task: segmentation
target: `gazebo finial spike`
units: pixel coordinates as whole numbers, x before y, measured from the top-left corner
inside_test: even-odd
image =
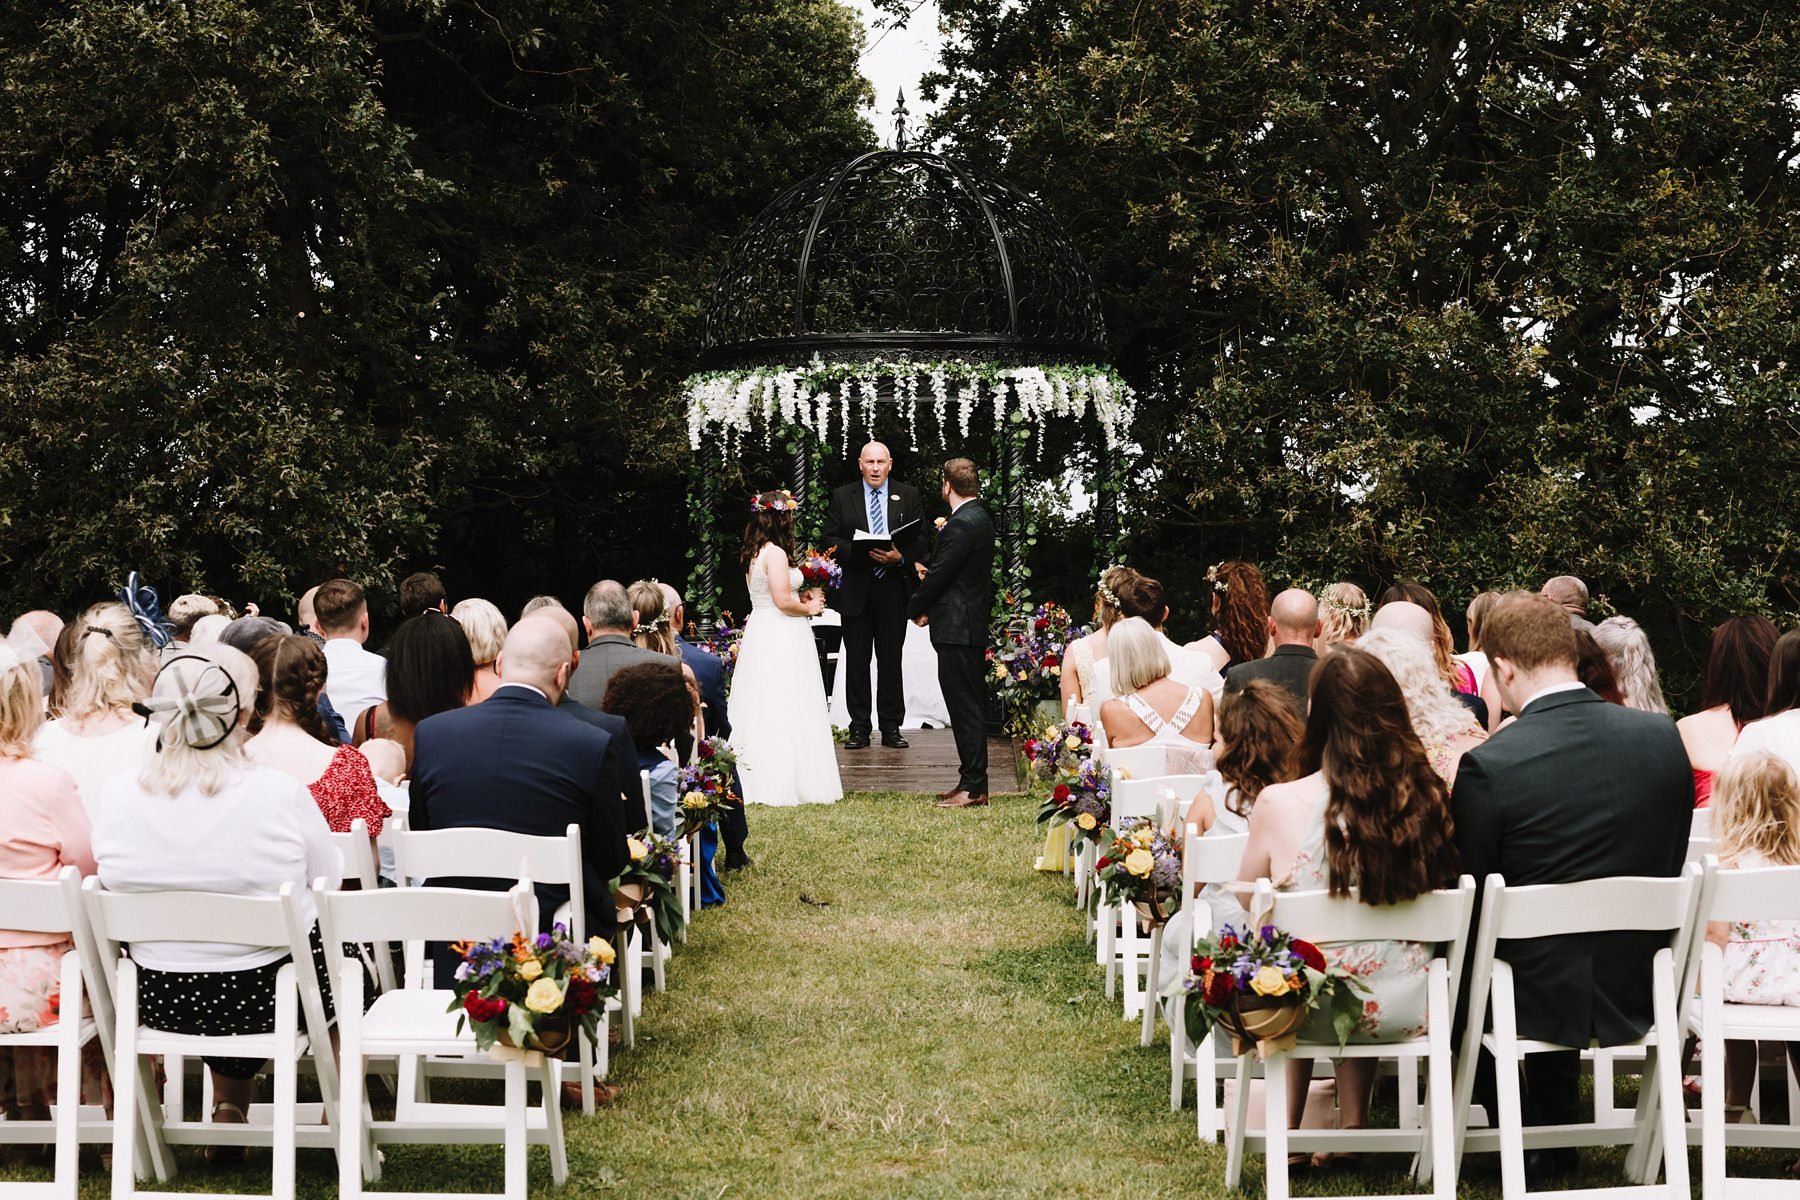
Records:
[[[907,147],[907,118],[908,114],[903,87],[897,90],[897,102],[893,114],[895,121],[894,145],[895,151],[905,151]]]

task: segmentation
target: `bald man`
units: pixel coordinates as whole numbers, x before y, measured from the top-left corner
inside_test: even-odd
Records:
[[[846,750],[868,748],[872,735],[870,659],[873,650],[877,667],[875,708],[884,747],[906,748],[900,729],[905,709],[901,661],[907,604],[930,548],[923,534],[924,508],[917,488],[891,479],[892,458],[886,445],[873,441],[863,447],[857,464],[862,479],[834,490],[826,519],[825,539],[843,570],[844,580],[833,602],[842,619],[842,651],[846,661],[846,705],[851,719]]]
[[[1305,589],[1291,588],[1280,592],[1272,601],[1267,626],[1273,641],[1273,649],[1267,657],[1231,666],[1225,677],[1224,693],[1228,696],[1242,690],[1249,681],[1260,679],[1277,684],[1293,697],[1301,714],[1307,710],[1309,678],[1317,659],[1314,643],[1320,629],[1318,600]]]
[[[1417,639],[1436,656],[1437,621],[1429,611],[1420,605],[1406,601],[1391,601],[1377,609],[1371,621],[1370,630],[1390,630]],[[1450,688],[1455,699],[1469,709],[1484,728],[1488,727],[1489,707],[1482,697]]]
[[[543,836],[561,836],[571,823],[582,830],[585,934],[610,935],[615,920],[608,884],[628,862],[620,793],[608,760],[612,739],[606,731],[557,708],[574,665],[573,643],[565,627],[549,616],[534,616],[519,622],[508,634],[496,664],[502,683],[485,702],[427,717],[416,729],[409,816],[414,829],[486,828]],[[516,864],[495,862],[496,878],[429,880],[443,886],[504,890],[516,879]],[[567,885],[537,883],[541,929],[548,930],[558,906],[570,900]]]

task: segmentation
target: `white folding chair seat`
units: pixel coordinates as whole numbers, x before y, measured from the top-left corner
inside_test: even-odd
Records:
[[[1508,887],[1500,875],[1490,875],[1486,882],[1470,984],[1471,1034],[1463,1039],[1457,1077],[1458,1162],[1462,1153],[1499,1150],[1505,1198],[1656,1195],[1686,1200],[1689,1190],[1681,1080],[1683,996],[1700,901],[1701,867],[1691,863],[1679,876],[1603,878],[1568,884]],[[1614,931],[1666,933],[1668,943],[1656,952],[1652,964],[1654,1022],[1643,1037],[1625,1046],[1602,1049],[1643,1051],[1645,1076],[1633,1122],[1524,1127],[1519,1068],[1526,1054],[1586,1049],[1519,1037],[1512,966],[1497,954],[1499,941]],[[1630,1143],[1625,1172],[1635,1183],[1604,1189],[1527,1192],[1523,1163],[1527,1149]],[[1484,1048],[1494,1057],[1499,1113],[1489,1115],[1493,1128],[1469,1131],[1469,1107],[1478,1053]],[[1489,1012],[1490,1030],[1472,1037],[1482,1012]],[[1660,1159],[1664,1183],[1655,1184]]]
[[[408,831],[395,839],[396,861],[403,877],[420,880],[432,878],[524,878],[569,888],[570,901],[557,915],[578,944],[586,944],[586,901],[580,826],[569,823],[562,836],[539,836],[475,827]],[[598,1058],[604,1055],[608,1016],[603,1013],[599,1037],[600,1050],[582,1033],[578,1035],[577,1058],[557,1067],[581,1087],[584,1116],[597,1111],[593,1086]],[[497,1064],[460,1062],[430,1065],[428,1073],[498,1076]],[[428,1094],[429,1083],[424,1074],[415,1077],[404,1062],[397,1090],[406,1103]],[[420,978],[424,967],[424,943],[411,941],[406,948],[408,979]],[[406,1062],[420,1065],[428,1060],[413,1058]]]
[[[1147,938],[1139,933],[1137,914],[1129,905],[1107,905],[1096,900],[1094,907],[1102,962],[1106,969],[1106,995],[1110,1000],[1115,994],[1115,979],[1123,976],[1123,1011],[1126,1019],[1138,1018],[1144,1021],[1143,1045],[1147,1045],[1154,1025],[1155,1004],[1144,1005],[1144,992],[1155,986],[1155,949],[1160,947],[1161,929],[1157,926]],[[1128,821],[1142,817],[1165,826],[1171,815],[1205,788],[1205,776],[1193,775],[1113,780],[1110,827],[1117,831]],[[1089,862],[1097,862],[1097,850]],[[1098,888],[1097,879],[1089,887]]]
[[[1174,994],[1168,1015],[1170,1030],[1171,1110],[1179,1110],[1184,1104],[1186,1079],[1193,1078],[1196,1086],[1197,1134],[1202,1141],[1216,1140],[1221,1128],[1218,1094],[1220,1080],[1236,1074],[1229,1056],[1219,1056],[1211,1032],[1196,1045],[1188,1041],[1185,1023],[1186,993]],[[1194,945],[1212,933],[1211,910],[1198,896],[1205,885],[1235,880],[1249,838],[1244,834],[1203,838],[1192,825],[1186,826],[1183,859],[1183,908],[1191,908],[1192,923],[1187,958]]]
[[[1699,1002],[1689,1007],[1688,1026],[1699,1037],[1702,1078],[1701,1125],[1689,1130],[1689,1140],[1701,1145],[1702,1196],[1709,1200],[1749,1193],[1800,1196],[1800,1181],[1788,1179],[1744,1179],[1727,1175],[1728,1147],[1782,1148],[1791,1151],[1800,1146],[1800,1112],[1791,1108],[1786,1124],[1725,1123],[1725,1054],[1727,1041],[1800,1042],[1800,1007],[1728,1003],[1724,997],[1724,951],[1697,934],[1695,941],[1700,955]],[[1708,857],[1702,891],[1700,921],[1800,921],[1800,866],[1718,870],[1716,858]]]
[[[1476,889],[1472,877],[1462,876],[1457,887],[1426,893],[1407,903],[1377,907],[1322,891],[1276,893],[1267,879],[1259,880],[1251,912],[1270,911],[1269,923],[1320,946],[1363,941],[1403,941],[1435,944],[1440,948],[1427,966],[1427,1032],[1416,1038],[1369,1044],[1299,1043],[1287,1054],[1271,1054],[1264,1063],[1264,1130],[1260,1135],[1248,1132],[1251,1053],[1239,1057],[1227,1161],[1226,1186],[1238,1187],[1246,1148],[1259,1145],[1266,1157],[1265,1189],[1270,1200],[1283,1200],[1288,1194],[1287,1156],[1290,1150],[1337,1151],[1398,1151],[1416,1153],[1415,1172],[1440,1200],[1451,1200],[1456,1188],[1453,1062],[1451,1027]],[[1427,1061],[1428,1113],[1420,1126],[1393,1129],[1291,1130],[1287,1129],[1287,1059],[1389,1058]]]
[[[291,1200],[295,1191],[296,1147],[335,1149],[338,1079],[329,1048],[329,1026],[295,887],[286,883],[277,897],[191,892],[114,893],[102,888],[96,876],[82,884],[85,908],[101,951],[103,965],[111,967],[115,1005],[115,1110],[112,1194],[116,1199],[152,1194],[137,1189],[138,1154],[120,1152],[123,1145],[139,1146],[139,1125],[160,1179],[174,1173],[167,1144],[236,1145],[272,1148],[272,1200]],[[123,944],[160,941],[202,942],[285,947],[292,960],[281,967],[275,982],[275,1028],[268,1033],[207,1036],[163,1032],[138,1023],[138,965],[121,953]],[[269,1123],[232,1124],[168,1117],[150,1098],[148,1058],[158,1056],[176,1057],[222,1056],[273,1061],[274,1100]],[[301,1063],[309,1058],[319,1080],[326,1125],[300,1124],[295,1087]]]
[[[500,1055],[505,1096],[501,1104],[443,1104],[419,1101],[403,1091],[393,1120],[376,1121],[368,1106],[364,1081],[372,1059],[397,1059],[405,1066],[428,1056],[478,1055],[472,1029],[456,1033],[457,1014],[449,1011],[452,991],[420,986],[417,974],[409,972],[408,986],[381,994],[365,1014],[362,1004],[364,978],[360,965],[342,955],[341,945],[384,933],[409,942],[501,939],[537,928],[536,902],[529,883],[523,881],[508,893],[436,888],[385,889],[374,893],[314,891],[337,996],[344,1094],[338,1126],[339,1195],[353,1199],[366,1194],[365,1182],[379,1179],[383,1165],[374,1147],[384,1144],[499,1144],[503,1147],[504,1197],[521,1200],[527,1196],[527,1143],[549,1147],[554,1182],[560,1187],[569,1177],[559,1098],[560,1073],[552,1056],[531,1051]],[[535,1073],[540,1084],[541,1104],[528,1108],[527,1072]],[[482,1193],[407,1193],[396,1194],[463,1200]]]

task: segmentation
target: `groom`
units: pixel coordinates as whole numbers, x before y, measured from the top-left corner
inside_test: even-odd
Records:
[[[979,474],[972,460],[957,457],[944,464],[942,494],[952,513],[940,530],[929,566],[907,609],[918,625],[929,627],[938,663],[939,681],[949,712],[960,763],[959,783],[953,791],[941,794],[937,806],[947,809],[988,805],[986,722],[987,704],[986,659],[993,594],[991,568],[995,545],[994,525],[979,497]]]
[[[916,582],[915,566],[925,549],[921,521],[924,511],[917,488],[889,479],[892,462],[887,446],[872,441],[862,449],[858,464],[862,480],[834,490],[824,535],[844,573],[836,604],[842,618],[843,652],[846,658],[846,701],[851,721],[846,749],[855,750],[870,746],[870,652],[874,649],[879,675],[876,706],[883,747],[906,748],[908,744],[899,731],[904,715],[902,654],[908,596]],[[895,535],[891,542],[856,541],[858,530],[880,536]]]

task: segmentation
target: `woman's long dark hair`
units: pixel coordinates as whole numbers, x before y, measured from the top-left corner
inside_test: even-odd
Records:
[[[1800,628],[1782,634],[1771,651],[1768,689],[1764,715],[1771,716],[1800,707]]]
[[[297,725],[316,740],[328,746],[340,744],[335,732],[324,719],[318,707],[318,700],[327,680],[327,663],[319,645],[303,635],[279,635],[263,638],[251,649],[250,656],[258,670],[259,685],[248,731],[253,735],[261,731],[279,707],[279,714]]]
[[[1342,645],[1319,662],[1312,675],[1310,708],[1300,755],[1302,772],[1323,771],[1329,794],[1324,814],[1329,891],[1343,896],[1358,886],[1362,902],[1380,906],[1408,901],[1429,890],[1455,885],[1461,864],[1453,840],[1447,792],[1412,727],[1404,695],[1387,668],[1369,652]]]
[[[471,648],[459,622],[432,609],[402,622],[383,648],[387,660],[386,681],[388,710],[395,717],[416,724],[433,715],[467,705],[476,671]]]
[[[1766,715],[1771,655],[1781,634],[1775,623],[1765,616],[1753,614],[1728,618],[1716,628],[1711,638],[1701,677],[1701,709],[1727,706],[1735,724],[1740,727]]]
[[[1267,786],[1297,779],[1297,751],[1305,729],[1292,696],[1282,687],[1266,680],[1250,680],[1238,693],[1227,694],[1220,704],[1217,739],[1224,744],[1214,763],[1222,778],[1233,788],[1225,802],[1231,812],[1247,819],[1261,791]]]
[[[784,550],[791,565],[797,557],[794,535],[794,512],[792,508],[776,509],[771,506],[777,502],[790,505],[794,502],[781,492],[766,492],[757,497],[757,503],[762,506],[754,512],[746,527],[740,559],[742,569],[746,574],[764,545],[773,544]]]

